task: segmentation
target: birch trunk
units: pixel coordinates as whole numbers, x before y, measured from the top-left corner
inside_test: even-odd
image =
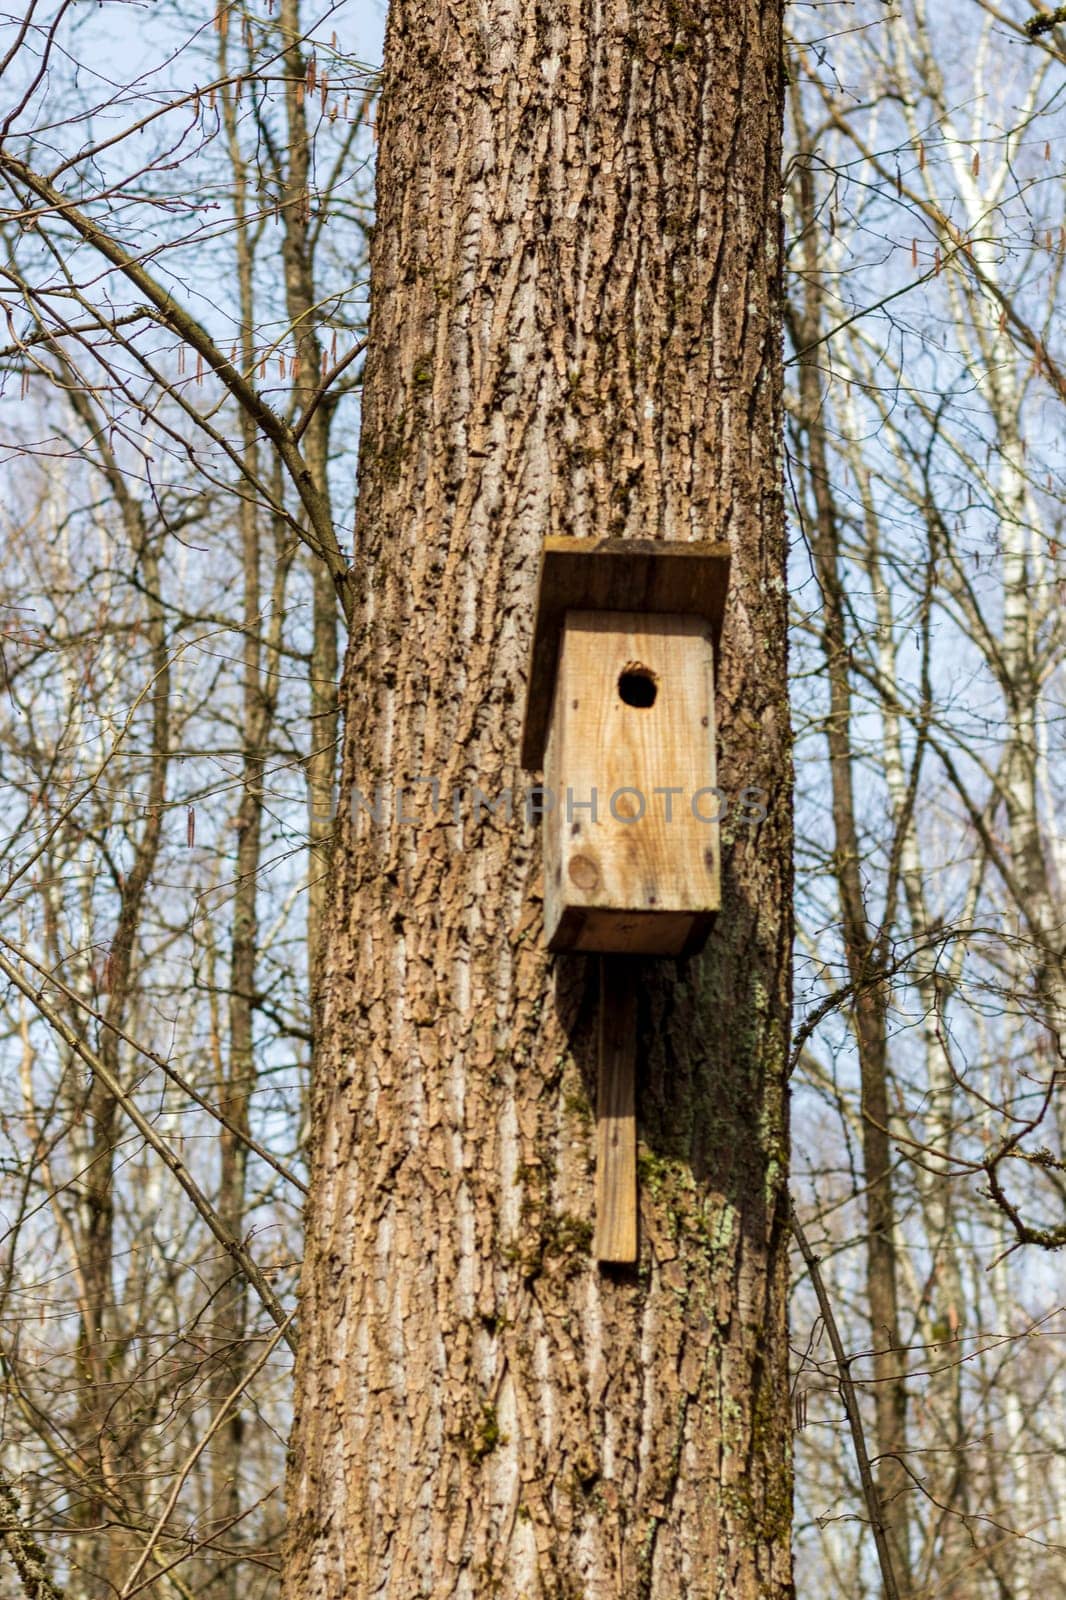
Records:
[[[801,170],[798,187],[805,267],[802,304],[792,313],[791,331],[798,353],[798,413],[806,436],[808,476],[813,513],[809,534],[814,567],[821,594],[821,639],[830,703],[826,722],[833,834],[833,868],[839,900],[841,931],[849,979],[854,988],[851,1020],[859,1058],[866,1224],[865,1281],[873,1356],[874,1434],[878,1492],[894,1577],[901,1593],[909,1593],[911,1556],[905,1367],[900,1329],[894,1161],[891,1142],[887,1024],[888,987],[882,941],[867,910],[854,779],[853,722],[841,530],[831,476],[825,428],[819,351],[824,330],[822,275],[813,177],[809,166]],[[798,101],[794,107],[802,149],[811,148]]]
[[[390,13],[382,103],[352,636],[341,694],[346,721],[339,830],[323,956],[323,1029],[317,1079],[285,1594],[296,1599],[603,1596],[782,1600],[789,1594],[790,1456],[786,1327],[786,1094],[791,914],[791,776],[786,696],[778,306],[781,17],[778,5],[605,4],[599,8],[394,2]],[[723,912],[701,959],[644,964],[639,981],[640,1268],[602,1273],[592,1258],[596,963],[544,952],[537,830],[455,794],[521,788],[517,752],[538,551],[545,534],[729,539],[734,570],[719,673],[720,784],[766,790],[763,823],[723,822]],[[382,784],[421,825],[376,822],[358,801]]]

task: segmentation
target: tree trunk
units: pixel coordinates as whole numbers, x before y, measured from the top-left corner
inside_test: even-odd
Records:
[[[323,1031],[317,1079],[285,1594],[299,1600],[602,1596],[781,1600],[790,1593],[791,1487],[786,1325],[786,1094],[791,916],[791,767],[787,712],[778,309],[781,16],[777,4],[695,8],[679,0],[583,9],[393,0],[386,43],[356,550],[358,592],[342,692],[346,723],[340,823],[323,960]],[[539,547],[544,534],[729,539],[734,567],[719,670],[720,784],[731,798],[747,785],[765,790],[766,819],[750,824],[735,800],[723,823],[723,909],[702,957],[639,966],[640,1261],[637,1271],[601,1271],[592,1258],[596,960],[549,957],[542,942],[537,828],[456,794],[522,789],[516,758]],[[420,826],[366,808],[380,784]]]
[[[300,0],[281,0],[280,25],[285,40],[287,165],[284,175],[283,255],[286,303],[299,364],[293,386],[302,409],[310,404],[324,372],[320,296],[315,274],[314,239],[311,196],[314,179],[314,150],[307,119],[308,60],[304,55]],[[328,885],[332,839],[338,727],[338,596],[327,564],[313,557],[309,748],[306,764],[310,858],[307,897],[307,948],[312,1025],[316,1017],[323,915]],[[323,503],[330,508],[329,460],[331,407],[324,403],[311,412],[303,440],[304,459]],[[311,120],[318,116],[317,101],[312,101]]]
[[[119,1103],[106,1083],[94,1076],[88,1094],[92,1157],[85,1171],[83,1197],[82,1268],[85,1287],[84,1314],[79,1340],[78,1363],[81,1384],[75,1428],[82,1457],[88,1464],[85,1499],[77,1506],[76,1520],[89,1531],[76,1547],[83,1600],[105,1600],[121,1581],[130,1559],[130,1541],[124,1530],[109,1523],[117,1498],[131,1515],[143,1491],[137,1461],[119,1458],[116,1445],[130,1410],[125,1332],[115,1299],[115,1177],[121,1115]],[[127,1026],[137,987],[138,943],[146,898],[161,845],[171,746],[171,677],[166,615],[160,599],[160,554],[109,444],[95,440],[103,477],[119,508],[130,549],[135,552],[147,596],[146,630],[149,642],[152,683],[149,742],[141,778],[143,821],[135,836],[131,827],[132,865],[121,884],[115,934],[101,977],[106,996],[101,1005],[104,1023],[99,1032],[99,1056],[115,1080],[125,1076],[121,1031]],[[90,429],[99,427],[99,413],[82,394],[71,398],[76,417]]]
[[[874,1435],[878,1490],[895,1579],[901,1594],[910,1594],[910,1493],[912,1485],[906,1469],[907,1401],[900,1327],[895,1236],[896,1217],[889,1101],[887,1018],[888,987],[883,936],[868,916],[862,876],[862,849],[855,802],[850,667],[839,517],[833,491],[825,431],[819,344],[824,335],[822,276],[813,177],[809,160],[799,173],[798,209],[803,226],[803,301],[791,318],[790,329],[798,353],[800,421],[806,435],[809,484],[813,513],[808,536],[821,595],[821,639],[829,688],[829,709],[826,723],[834,845],[833,868],[839,895],[841,929],[849,979],[854,987],[852,1021],[859,1056],[866,1219],[865,1275],[873,1356]],[[795,112],[803,149],[811,148],[798,103]]]

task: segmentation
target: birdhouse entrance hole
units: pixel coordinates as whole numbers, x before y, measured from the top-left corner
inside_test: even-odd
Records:
[[[655,674],[650,669],[638,664],[634,664],[623,669],[618,681],[618,690],[622,702],[628,706],[641,709],[650,709],[655,703],[658,691],[658,686]]]

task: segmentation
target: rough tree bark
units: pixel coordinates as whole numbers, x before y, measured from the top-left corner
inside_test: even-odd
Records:
[[[780,486],[779,215],[782,21],[777,3],[708,7],[668,0],[589,7],[393,0],[386,43],[352,632],[342,691],[346,722],[341,814],[323,964],[324,1033],[317,1068],[314,1156],[290,1481],[291,1531],[284,1592],[293,1599],[604,1596],[781,1600],[790,1593],[790,1440],[785,1313],[791,786],[785,669],[784,529]],[[640,978],[641,1256],[637,1272],[600,1272],[591,1256],[596,961],[549,958],[540,935],[539,839],[523,817],[452,802],[457,789],[521,787],[517,751],[538,550],[544,534],[729,539],[735,561],[719,676],[722,787],[767,790],[765,821],[723,824],[723,910],[702,958],[643,965]],[[349,802],[389,783],[422,826],[397,825]]]

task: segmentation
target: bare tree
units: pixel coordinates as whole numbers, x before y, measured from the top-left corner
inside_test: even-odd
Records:
[[[789,1594],[790,1485],[784,1308],[790,798],[776,332],[781,19],[774,5],[702,13],[665,6],[548,15],[461,4],[445,13],[399,0],[390,9],[381,105],[357,532],[360,577],[342,697],[347,727],[335,876],[324,958],[325,1018],[318,1057],[286,1587],[291,1596],[627,1593]],[[641,1269],[612,1277],[592,1260],[590,1076],[596,969],[545,953],[532,831],[498,813],[454,821],[457,791],[516,789],[522,687],[540,541],[545,533],[730,539],[734,567],[720,678],[723,787],[766,790],[766,820],[728,823],[723,913],[704,959],[641,969]],[[354,796],[412,788],[430,778],[421,829],[376,826]]]
[[[104,40],[58,5],[43,35],[33,14],[11,28],[4,89],[11,87],[0,166],[6,186],[3,381],[23,402],[8,452],[5,690],[0,752],[8,803],[3,971],[12,1003],[6,1049],[21,1068],[7,1102],[5,1368],[13,1402],[3,1431],[24,1527],[70,1595],[273,1592],[281,1521],[279,1482],[287,1426],[286,1355],[295,1340],[287,1296],[296,1259],[317,921],[327,866],[336,755],[336,665],[346,582],[328,475],[354,435],[344,407],[358,395],[371,82],[328,26],[308,33],[294,5],[273,21],[223,8],[203,35],[175,13],[159,12],[142,43],[160,59],[95,101]]]
[[[1048,1376],[1029,1360],[1025,1336],[1057,1311],[1053,1287],[1037,1265],[1007,1262],[1017,1246],[1059,1244],[1062,1148],[1057,1092],[1063,1042],[1061,860],[1053,819],[1062,638],[1057,577],[1061,491],[1050,471],[1048,408],[1062,403],[1052,325],[1061,290],[1061,193],[1048,134],[1062,63],[1027,51],[1021,23],[980,5],[955,7],[965,52],[915,4],[827,53],[813,37],[794,50],[793,465],[797,517],[810,542],[812,584],[800,589],[800,672],[818,670],[830,693],[809,702],[807,732],[826,740],[834,789],[830,828],[813,786],[800,810],[800,934],[822,1022],[801,1034],[800,1141],[808,1141],[807,1096],[835,1110],[842,1138],[826,1147],[823,1121],[801,1181],[806,1202],[823,1220],[836,1304],[871,1405],[868,1422],[899,1592],[1027,1595],[1061,1558],[1062,1529],[1053,1488],[1062,1475],[1062,1440],[1034,1441],[1026,1423]],[[840,1496],[839,1464],[812,1439],[811,1498]],[[880,1097],[869,1096],[871,1009]],[[851,1265],[856,1245],[865,1256],[862,1294]]]
[[[467,797],[518,788],[515,754],[537,547],[545,531],[732,538],[735,586],[721,666],[724,783],[784,783],[774,354],[776,248],[757,219],[775,200],[773,21],[652,7],[580,18],[395,10],[383,131],[373,349],[364,328],[377,77],[349,46],[367,9],[156,5],[116,44],[129,10],[51,2],[2,23],[0,731],[0,1065],[0,1597],[331,1593],[325,1561],[429,1590],[542,1589],[698,1593],[736,1558],[737,1584],[787,1588],[788,1436],[783,1411],[783,953],[790,909],[782,791],[760,827],[726,817],[727,907],[703,963],[640,978],[643,1255],[638,1275],[599,1277],[589,1259],[595,982],[576,957],[548,968],[540,946],[535,829]],[[793,8],[786,126],[786,483],[791,504],[800,1008],[792,1047],[797,1235],[792,1305],[799,1594],[1025,1600],[1055,1589],[1066,1539],[1061,1295],[1053,1252],[1063,1241],[1063,618],[1061,22],[1025,4],[859,0],[847,14]],[[281,1582],[284,1474],[312,1065],[320,1079],[289,1578]],[[356,624],[344,695],[349,742],[336,855],[337,665],[349,615]],[[371,358],[358,542],[353,511],[363,354]],[[368,810],[382,780],[421,823],[392,829]]]

